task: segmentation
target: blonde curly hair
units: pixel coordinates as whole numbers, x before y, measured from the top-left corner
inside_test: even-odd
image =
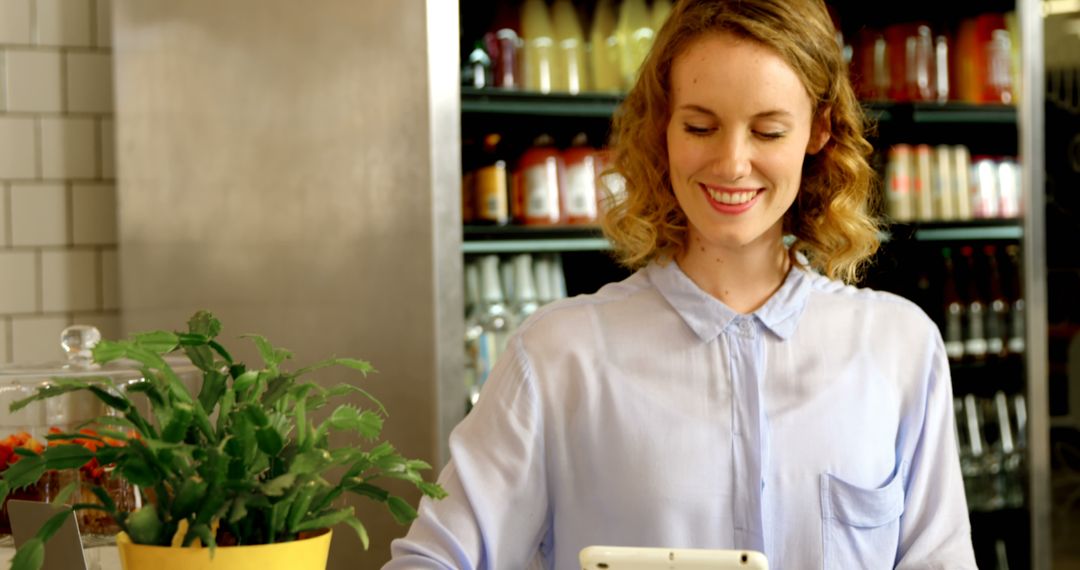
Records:
[[[788,251],[793,263],[800,264],[797,254],[802,252],[811,267],[829,277],[851,283],[859,280],[864,265],[878,249],[880,224],[875,214],[878,196],[876,175],[867,159],[873,149],[863,134],[871,126],[851,87],[832,21],[822,0],[680,0],[657,35],[652,50],[640,70],[638,79],[614,118],[612,144],[612,170],[625,178],[625,194],[609,200],[601,221],[604,232],[613,243],[618,261],[633,270],[655,259],[672,259],[686,248],[688,222],[675,197],[671,184],[665,132],[671,115],[670,75],[674,60],[700,37],[723,31],[758,42],[779,54],[800,78],[814,106],[815,121],[827,120],[830,138],[822,150],[805,158],[800,192],[784,219],[784,232],[795,237]]]

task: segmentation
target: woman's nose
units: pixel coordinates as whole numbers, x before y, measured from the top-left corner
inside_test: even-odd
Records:
[[[717,142],[712,163],[712,174],[727,182],[735,182],[751,174],[750,146],[749,142],[737,136],[730,135],[722,137]]]

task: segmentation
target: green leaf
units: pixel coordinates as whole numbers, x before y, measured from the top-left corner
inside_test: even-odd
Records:
[[[93,393],[96,397],[108,406],[122,413],[126,412],[132,408],[131,402],[125,397],[112,394],[98,386],[91,385],[86,388]]]
[[[93,458],[95,454],[84,446],[77,444],[62,444],[48,447],[44,453],[45,461],[47,468],[59,470],[79,468],[85,464]]]
[[[296,498],[293,502],[287,517],[286,527],[292,532],[299,532],[298,526],[302,520],[306,517],[314,496],[318,488],[314,481],[308,481],[301,486]]]
[[[37,537],[33,537],[26,541],[17,551],[11,563],[11,570],[39,570],[43,564],[45,554],[43,541]]]
[[[239,394],[242,394],[251,388],[255,383],[258,378],[258,372],[254,371],[247,371],[240,375],[233,383],[233,390]]]
[[[218,404],[227,388],[227,376],[216,370],[207,370],[203,376],[203,384],[198,395],[198,400],[205,410],[213,410],[214,406]]]
[[[92,350],[92,355],[94,362],[101,364],[107,363],[123,357],[126,352],[126,343],[106,340],[101,340]]]
[[[205,481],[194,479],[187,479],[181,485],[172,506],[171,512],[174,519],[180,519],[185,518],[194,513],[205,495],[209,485]]]
[[[275,428],[267,426],[256,431],[256,438],[259,450],[270,456],[276,456],[284,446],[284,441],[280,433]]]
[[[220,322],[211,312],[204,310],[200,310],[191,317],[188,322],[189,331],[192,333],[203,334],[210,338],[217,337],[220,333],[222,327]]]
[[[276,375],[278,365],[288,359],[292,358],[292,353],[285,349],[275,349],[266,338],[258,335],[250,334],[242,335],[242,338],[251,338],[255,343],[267,369],[272,371]]]
[[[69,498],[71,500],[71,494],[79,489],[79,485],[78,481],[72,481],[68,484],[56,494],[52,501],[55,504],[67,504]]]
[[[192,346],[187,344],[184,339],[180,339],[185,353],[194,365],[204,372],[216,372],[217,368],[215,365],[214,353],[209,347],[204,345],[198,346]]]
[[[369,549],[369,538],[366,530],[362,523],[354,516],[345,519],[344,522],[354,530],[359,538],[365,550]]]
[[[173,351],[179,344],[179,339],[175,333],[164,331],[151,331],[149,332],[139,333],[132,335],[134,344],[139,347],[157,354],[163,354]]]
[[[0,478],[0,504],[3,504],[11,490],[11,485],[6,479]],[[4,477],[4,473],[0,473],[0,477]]]
[[[95,485],[90,487],[91,490],[108,512],[115,513],[116,511],[116,504],[105,488]]]
[[[330,453],[323,449],[311,449],[297,455],[292,463],[289,467],[289,472],[298,475],[303,475],[316,474],[331,463],[331,457]]]
[[[272,543],[276,542],[285,522],[285,517],[289,509],[291,501],[285,500],[274,504],[270,509],[269,534],[267,542]]]
[[[354,515],[354,508],[351,506],[336,510],[302,522],[296,526],[295,531],[298,532],[328,528],[346,520]]]
[[[390,497],[389,492],[372,484],[361,482],[347,484],[348,491],[364,496],[379,502],[387,502]]]
[[[132,455],[127,458],[122,464],[118,465],[117,469],[125,479],[133,484],[144,487],[152,487],[160,481],[158,475],[143,458]]]
[[[321,369],[334,366],[342,366],[362,372],[365,376],[370,373],[375,371],[374,367],[368,362],[356,359],[348,358],[333,358],[318,362],[298,370],[293,374],[298,377],[312,372]]]
[[[200,523],[190,526],[182,542],[182,546],[186,547],[191,546],[195,539],[198,538],[204,546],[212,549],[216,547],[216,543],[215,538],[211,532],[209,524]]]
[[[162,527],[162,523],[158,515],[156,506],[152,503],[143,506],[134,512],[128,517],[127,524],[129,531],[129,535],[134,543],[148,545],[155,545],[160,542]]]
[[[448,496],[447,492],[442,487],[436,483],[428,482],[421,482],[417,484],[417,486],[423,494],[436,500],[440,500]]]
[[[378,437],[383,427],[383,420],[378,414],[369,410],[360,411],[348,404],[337,407],[327,421],[334,428],[340,430],[354,431],[365,437],[371,439]]]
[[[60,378],[53,379],[51,383],[42,386],[32,395],[28,397],[14,402],[10,404],[9,409],[12,412],[19,411],[31,403],[54,397],[63,394],[87,389],[90,385],[86,382]]]
[[[193,416],[193,406],[183,402],[175,402],[172,408],[173,413],[172,417],[161,433],[161,437],[165,442],[172,443],[176,443],[182,441],[188,429],[191,425],[191,421]]]
[[[262,484],[261,488],[264,493],[269,496],[280,496],[284,494],[287,489],[293,485],[297,477],[297,473],[286,473],[270,480]]]
[[[3,473],[4,480],[9,483],[12,489],[18,489],[34,483],[38,481],[44,473],[46,469],[45,458],[38,455],[27,457],[23,457],[17,462],[9,466]]]
[[[417,516],[417,512],[410,504],[400,497],[394,496],[390,496],[388,500],[388,506],[392,515],[399,524],[406,525],[412,522]]]
[[[230,524],[234,524],[245,518],[248,514],[247,505],[248,498],[245,496],[237,496],[234,500],[229,513],[228,519],[227,519]]]

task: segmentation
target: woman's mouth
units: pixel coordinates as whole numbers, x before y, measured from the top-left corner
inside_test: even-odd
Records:
[[[750,209],[757,200],[757,197],[765,190],[761,188],[756,189],[736,188],[727,188],[711,187],[704,184],[699,184],[706,194],[712,207],[718,211],[728,214],[737,214]]]

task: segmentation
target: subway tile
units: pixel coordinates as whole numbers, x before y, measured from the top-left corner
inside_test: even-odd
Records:
[[[26,45],[30,43],[31,31],[31,21],[30,0],[0,0],[0,44]]]
[[[0,364],[7,364],[11,362],[9,351],[9,344],[10,338],[9,334],[10,322],[9,324],[10,319],[4,317],[0,317]]]
[[[112,58],[110,54],[91,53],[67,53],[67,70],[68,110],[75,112],[111,112],[113,109]]]
[[[114,180],[116,176],[115,129],[115,121],[111,118],[105,118],[101,120],[99,129],[100,137],[99,143],[101,163],[100,167],[101,177],[106,180]]]
[[[38,287],[37,270],[34,252],[26,251],[0,251],[0,314],[23,313],[33,312],[37,310],[36,300]]]
[[[60,184],[13,184],[10,189],[11,201],[12,245],[19,246],[62,246],[68,243],[67,220],[68,209],[66,188]]]
[[[117,340],[121,339],[121,329],[120,316],[115,313],[92,312],[94,313],[77,313],[72,316],[72,324],[77,325],[87,325],[95,327],[99,330],[102,339],[113,340]]]
[[[90,0],[36,0],[37,43],[41,45],[72,46],[91,46],[91,27]]]
[[[7,110],[18,112],[60,112],[63,106],[61,54],[57,51],[41,51],[9,50],[6,54],[5,70],[6,76],[5,88]]]
[[[99,47],[112,47],[112,0],[97,0],[96,5],[96,45]]]
[[[10,215],[8,209],[9,197],[9,191],[5,185],[0,184],[0,248],[7,247],[9,244]]]
[[[49,179],[95,178],[96,174],[96,142],[94,118],[41,118],[42,177]]]
[[[66,316],[54,315],[56,316],[12,316],[12,360],[17,363],[27,365],[59,362],[66,360],[60,342],[61,333],[71,323]]]
[[[118,258],[118,252],[115,250],[105,250],[101,252],[101,275],[102,297],[102,306],[104,310],[116,310],[120,309],[119,273]]]
[[[72,190],[72,211],[73,241],[74,245],[90,245],[113,244],[117,243],[117,218],[115,185],[91,185],[75,184]]]
[[[97,267],[97,253],[92,250],[61,250],[41,252],[42,280],[41,286],[42,296],[42,309],[47,312],[74,311],[88,311],[97,309],[98,290]]]
[[[0,116],[0,179],[31,179],[35,177],[36,169],[36,134],[34,126],[34,120],[30,118],[16,118]]]

